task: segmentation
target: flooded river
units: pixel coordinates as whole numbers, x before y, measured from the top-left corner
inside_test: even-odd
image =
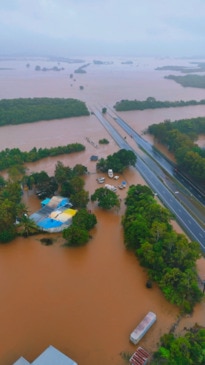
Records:
[[[98,224],[91,232],[92,238],[87,246],[75,249],[62,248],[63,240],[60,234],[53,235],[54,241],[52,246],[43,246],[40,241],[41,236],[17,239],[7,245],[0,245],[0,298],[1,302],[0,319],[0,365],[9,365],[21,356],[32,362],[50,343],[75,360],[79,365],[104,364],[123,365],[124,361],[120,355],[121,352],[134,352],[136,347],[129,343],[129,334],[149,310],[154,311],[157,315],[157,322],[139,344],[151,351],[155,349],[161,335],[169,330],[179,314],[177,308],[166,301],[156,286],[149,290],[145,285],[147,277],[146,273],[139,265],[134,255],[124,249],[121,221],[124,210],[125,190],[119,192],[122,202],[120,211],[104,212],[93,203],[89,203],[89,208],[97,215]],[[111,105],[123,98],[142,99],[151,96],[161,99],[177,100],[203,99],[204,90],[184,89],[172,81],[164,80],[162,75],[146,60],[136,60],[133,65],[122,65],[119,59],[113,65],[89,66],[86,75],[77,75],[71,86],[70,73],[74,72],[74,65],[65,66],[65,70],[61,72],[35,73],[34,66],[38,63],[44,64],[42,60],[31,60],[29,69],[25,67],[28,60],[13,63],[6,61],[13,70],[0,71],[1,88],[0,98],[35,97],[76,97],[87,102],[89,108],[93,105]],[[85,179],[85,187],[91,195],[97,188],[95,162],[90,162],[90,157],[93,153],[103,158],[119,149],[95,117],[92,115],[88,117],[57,120],[16,126],[0,127],[0,149],[18,147],[26,152],[34,147],[50,147],[77,142],[83,143],[87,148],[84,152],[52,158],[47,158],[39,162],[27,165],[28,172],[45,170],[50,176],[54,173],[55,165],[58,160],[71,167],[79,163],[86,165],[90,173]],[[123,113],[119,114],[140,133],[150,124],[159,122],[165,119],[176,119],[201,115],[205,115],[205,107],[190,107],[166,110]],[[205,326],[204,309],[204,301],[196,309],[192,317],[185,319],[180,328],[197,322]],[[142,178],[135,169],[131,168],[119,178],[127,181],[127,185],[145,183]],[[31,213],[40,208],[40,201],[30,192],[24,192],[23,199]],[[204,261],[200,260],[198,264],[201,276],[205,276]],[[110,143],[104,147],[98,144],[100,138],[107,138]],[[88,137],[97,144],[97,149],[85,139]],[[79,85],[85,85],[84,91],[79,89]],[[175,223],[176,230],[182,231],[179,226]]]

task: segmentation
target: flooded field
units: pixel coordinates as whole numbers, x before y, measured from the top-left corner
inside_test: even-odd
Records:
[[[120,357],[121,352],[135,352],[135,347],[129,343],[129,334],[149,310],[157,313],[157,322],[140,343],[151,352],[155,349],[161,335],[169,330],[179,314],[177,308],[166,301],[156,286],[150,290],[145,287],[147,277],[146,272],[139,265],[135,256],[124,248],[121,220],[125,208],[124,201],[127,189],[118,192],[122,200],[120,211],[104,212],[93,203],[89,203],[89,208],[97,215],[98,224],[91,232],[92,238],[87,246],[76,249],[64,248],[61,234],[53,235],[54,245],[46,247],[40,243],[41,236],[17,239],[7,245],[0,245],[0,297],[1,301],[0,322],[0,365],[9,365],[22,355],[29,361],[33,361],[50,343],[75,360],[79,365],[104,364],[124,365],[124,360]],[[191,98],[191,90],[184,90],[178,85],[163,79],[161,75],[148,66],[141,65],[123,69],[119,61],[115,68],[113,64],[108,69],[103,64],[102,69],[92,65],[86,75],[77,75],[72,87],[69,74],[74,71],[74,65],[62,73],[42,73],[36,76],[36,72],[25,68],[26,62],[16,63],[14,71],[0,73],[1,85],[0,98],[47,96],[52,97],[76,97],[87,102],[89,106],[99,103],[111,105],[121,98],[138,98],[143,99],[149,96],[172,99],[195,99],[202,98],[203,90],[194,90]],[[85,179],[85,187],[91,195],[98,186],[95,162],[90,162],[90,156],[94,154],[103,157],[117,151],[118,147],[96,118],[92,115],[88,117],[67,119],[5,127],[0,128],[0,149],[17,147],[26,152],[34,147],[50,147],[77,142],[84,144],[86,148],[84,152],[44,159],[38,162],[27,165],[28,173],[45,170],[49,175],[53,174],[58,160],[71,167],[79,163],[87,166],[89,173]],[[205,107],[191,107],[156,111],[130,112],[119,114],[134,128],[140,133],[150,124],[159,122],[165,119],[178,119],[185,115],[191,117],[205,114]],[[205,326],[204,307],[203,301],[195,310],[191,318],[186,318],[180,323],[179,331],[197,322]],[[128,188],[131,184],[146,184],[135,168],[129,168],[118,181],[126,180]],[[31,213],[40,208],[40,201],[30,192],[24,192],[23,199]],[[205,277],[205,269],[204,260],[200,260],[198,264],[200,275]],[[97,142],[102,138],[107,138],[110,143],[104,147]],[[87,141],[86,136],[96,143],[96,147]],[[81,84],[85,85],[85,90],[78,90]],[[174,222],[176,230],[181,231],[180,227]],[[30,61],[31,67],[35,65],[37,61]]]

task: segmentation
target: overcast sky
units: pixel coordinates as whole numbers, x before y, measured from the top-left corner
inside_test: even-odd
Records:
[[[205,56],[205,0],[0,0],[0,49],[2,55],[19,53],[39,55],[77,56],[92,56],[101,55],[112,56],[116,55],[129,57],[134,56]]]

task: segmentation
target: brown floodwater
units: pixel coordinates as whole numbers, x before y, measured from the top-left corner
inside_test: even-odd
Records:
[[[125,207],[123,202],[126,195],[126,189],[118,192],[122,200],[120,211],[103,212],[93,203],[89,203],[89,208],[97,215],[98,224],[91,232],[92,238],[86,247],[74,249],[62,247],[63,241],[61,234],[52,235],[55,243],[51,246],[43,246],[40,241],[41,236],[17,239],[8,245],[0,245],[0,298],[1,302],[0,319],[0,365],[9,365],[21,356],[32,362],[50,343],[80,364],[87,365],[99,363],[99,365],[110,364],[119,365],[124,363],[120,352],[134,352],[136,347],[129,343],[129,334],[149,310],[154,311],[157,315],[157,322],[140,343],[150,351],[155,349],[161,335],[170,329],[178,314],[178,309],[166,301],[156,285],[150,291],[145,286],[147,275],[133,254],[126,251],[124,247],[121,220]],[[78,66],[74,65],[65,66],[65,72],[36,74],[32,67],[37,64],[43,64],[43,60],[30,60],[30,70],[25,67],[26,61],[7,62],[8,66],[13,66],[14,70],[0,72],[1,87],[0,98],[32,97],[36,96],[77,97],[86,101],[89,106],[107,104],[111,105],[122,98],[144,98],[151,96],[161,99],[202,99],[204,90],[184,89],[175,83],[163,79],[162,74],[153,70],[153,65],[136,59],[134,66],[122,66],[119,59],[116,65],[89,66],[87,74],[77,75],[72,87],[69,75]],[[91,195],[97,187],[95,162],[90,162],[90,157],[93,153],[103,158],[119,149],[95,117],[92,115],[88,117],[66,119],[0,128],[0,149],[18,147],[26,152],[34,147],[49,147],[79,142],[87,146],[84,152],[44,159],[38,162],[27,165],[28,173],[44,170],[50,175],[54,173],[55,165],[58,160],[71,167],[79,163],[86,165],[90,173],[85,177],[85,187]],[[204,107],[191,107],[165,110],[121,113],[122,117],[140,133],[150,124],[169,119],[173,120],[181,118],[202,115],[205,111]],[[204,301],[196,307],[192,316],[183,320],[179,326],[180,330],[197,322],[205,326]],[[130,168],[121,176],[117,183],[125,179],[128,186],[132,184],[146,184],[135,168]],[[26,191],[23,198],[31,213],[40,208],[40,203],[36,196]],[[198,262],[200,276],[205,277],[204,259]],[[100,138],[106,138],[111,142],[105,146],[97,144]],[[90,138],[98,148],[87,142],[86,137]],[[175,229],[182,233],[181,228],[174,222]],[[84,90],[78,90],[81,84],[85,86]]]

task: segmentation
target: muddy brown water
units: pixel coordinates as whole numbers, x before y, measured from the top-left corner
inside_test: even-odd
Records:
[[[97,364],[124,364],[120,352],[134,352],[136,347],[129,343],[129,334],[149,310],[154,311],[157,315],[157,322],[139,344],[151,351],[155,349],[162,334],[168,331],[177,318],[178,309],[166,301],[157,286],[150,290],[145,287],[147,275],[132,253],[126,251],[124,247],[121,220],[125,208],[123,201],[126,195],[126,189],[119,192],[122,201],[120,211],[103,212],[93,203],[89,203],[89,208],[97,215],[98,224],[91,232],[92,238],[87,246],[76,249],[62,248],[63,240],[60,234],[53,235],[54,245],[46,247],[40,243],[41,236],[17,239],[8,245],[0,245],[0,298],[1,302],[0,319],[0,365],[9,365],[21,356],[32,362],[50,343],[82,365]],[[173,83],[169,83],[171,90],[167,88],[167,84],[158,73],[145,64],[123,69],[119,60],[116,66],[98,68],[94,65],[88,75],[77,76],[76,85],[70,86],[69,73],[73,71],[74,65],[62,73],[49,73],[38,75],[32,70],[24,69],[27,61],[15,62],[15,70],[0,74],[1,84],[0,98],[45,96],[72,97],[84,98],[89,104],[114,102],[124,97],[137,98],[139,94],[142,99],[151,95],[156,97],[172,95],[172,99],[194,99],[202,98],[203,90],[185,90]],[[0,149],[16,147],[26,151],[34,147],[48,147],[80,142],[86,146],[86,150],[80,153],[52,158],[47,158],[27,166],[29,172],[45,170],[52,175],[58,160],[71,167],[78,163],[86,165],[90,173],[85,179],[85,187],[91,195],[97,187],[95,162],[90,162],[90,157],[93,153],[103,158],[119,149],[95,117],[92,115],[88,117],[57,120],[16,126],[2,127],[0,131]],[[205,107],[192,108],[137,112],[120,113],[122,117],[140,133],[150,124],[162,121],[167,118],[174,120],[186,115],[192,116],[203,115]],[[194,314],[180,323],[179,330],[198,322],[205,326],[204,302],[196,306]],[[127,180],[127,185],[145,183],[137,171],[131,167],[120,178],[116,184],[123,180]],[[23,199],[31,213],[40,208],[40,201],[30,192],[24,192]],[[204,260],[200,259],[198,263],[200,275],[205,277]],[[97,143],[100,138],[106,138],[110,141],[109,145],[101,146]],[[77,83],[88,85],[80,92]],[[86,137],[90,138],[98,148],[87,142]],[[180,227],[174,222],[175,229],[181,232]],[[141,90],[136,86],[136,82],[141,85]],[[37,61],[31,61],[31,65],[35,65]]]

